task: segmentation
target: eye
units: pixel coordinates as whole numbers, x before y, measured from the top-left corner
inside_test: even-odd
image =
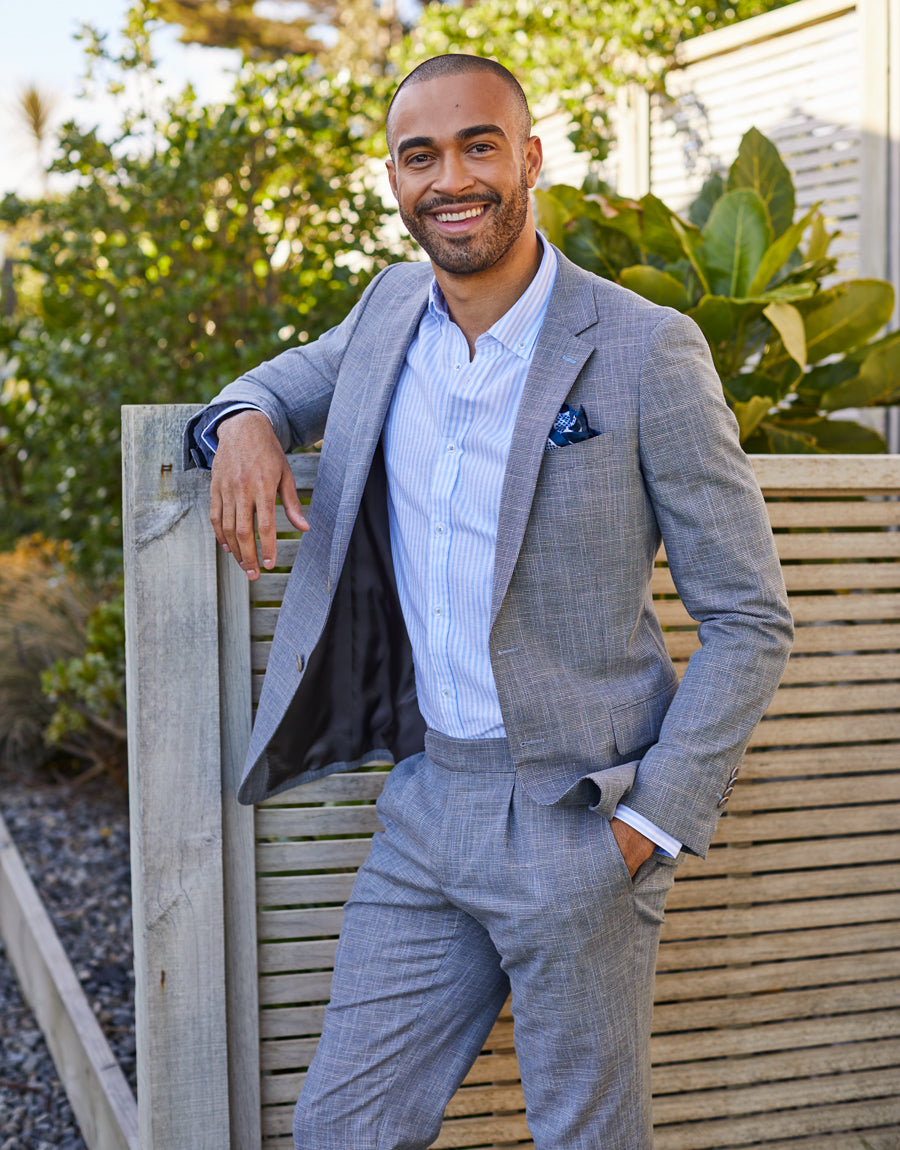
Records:
[[[488,154],[494,150],[494,146],[487,142],[478,142],[473,145],[470,151],[478,155]]]
[[[407,156],[406,163],[409,166],[421,166],[429,161],[431,158],[430,154],[426,153],[412,153]]]

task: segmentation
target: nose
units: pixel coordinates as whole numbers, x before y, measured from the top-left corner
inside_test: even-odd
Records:
[[[449,196],[461,194],[471,189],[475,182],[474,178],[468,169],[463,156],[456,153],[448,153],[443,156],[433,184],[434,191]]]

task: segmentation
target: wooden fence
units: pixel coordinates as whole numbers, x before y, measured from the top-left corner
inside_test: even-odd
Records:
[[[895,1150],[900,1146],[900,520],[900,457],[756,457],[753,464],[765,492],[798,627],[796,646],[781,688],[753,739],[743,772],[707,861],[686,860],[671,894],[659,957],[653,1042],[656,1150],[712,1150],[752,1145],[774,1150]],[[194,406],[124,408],[126,573],[140,1132],[142,1150],[289,1149],[291,1111],[319,1033],[342,906],[376,824],[373,804],[385,776],[374,770],[337,776],[290,791],[251,810],[233,799],[286,575],[299,545],[283,519],[277,569],[249,589],[235,564],[217,551],[207,520],[208,476],[180,471],[180,431]],[[512,1043],[512,1019],[504,1012],[450,1108],[436,1147],[531,1146]],[[678,600],[662,557],[654,590],[672,655],[682,665],[697,645],[696,628]],[[292,459],[297,486],[307,494],[315,481],[316,455]]]

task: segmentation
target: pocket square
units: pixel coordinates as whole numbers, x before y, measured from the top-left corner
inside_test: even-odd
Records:
[[[596,436],[601,434],[589,426],[587,416],[582,405],[577,410],[564,403],[555,419],[544,449],[545,452],[553,451],[569,444],[576,443]]]

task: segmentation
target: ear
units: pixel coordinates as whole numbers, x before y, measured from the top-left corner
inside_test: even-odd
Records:
[[[397,189],[396,170],[392,156],[385,161],[389,182],[393,196],[399,203],[399,198]]]
[[[541,140],[537,136],[532,136],[526,142],[524,149],[524,157],[527,185],[530,190],[535,186],[542,167],[543,157]]]

